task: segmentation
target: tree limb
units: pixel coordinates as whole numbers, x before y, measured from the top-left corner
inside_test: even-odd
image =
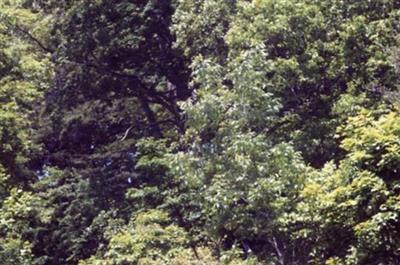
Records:
[[[32,41],[38,45],[42,50],[48,53],[52,53],[55,51],[46,46],[31,33],[26,29],[25,29],[21,26],[15,23],[15,24],[10,21],[5,15],[2,16],[0,16],[0,21],[2,21],[6,23],[9,28],[15,28],[13,29],[25,35]]]

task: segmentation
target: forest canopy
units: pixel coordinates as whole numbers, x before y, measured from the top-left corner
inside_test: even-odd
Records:
[[[400,2],[395,0],[98,0],[0,0],[0,264],[9,265],[305,265],[400,265]]]

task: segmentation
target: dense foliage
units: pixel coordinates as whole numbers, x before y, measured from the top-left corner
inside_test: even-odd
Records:
[[[394,265],[400,262],[400,3],[395,0],[358,1],[354,0],[98,0],[94,1],[0,0],[0,263],[8,265],[274,265],[324,264],[329,265]]]

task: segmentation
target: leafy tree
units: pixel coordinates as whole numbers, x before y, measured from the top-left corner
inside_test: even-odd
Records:
[[[398,145],[398,113],[389,111],[385,113],[363,109],[358,115],[350,118],[340,132],[343,137],[342,146],[348,153],[346,159],[342,160],[338,168],[328,163],[321,171],[310,176],[301,194],[302,200],[298,205],[298,213],[293,215],[297,227],[303,227],[294,233],[295,238],[302,238],[305,246],[309,246],[309,254],[314,263],[339,264],[395,264],[399,257],[397,251],[399,245],[397,232],[399,227],[398,191],[397,173],[398,169],[396,145]],[[333,236],[341,244],[331,244]]]
[[[318,224],[310,223],[310,231],[317,233],[313,239],[321,237],[320,245],[307,242],[307,236],[297,236],[302,218],[314,218],[308,214],[296,216],[301,220],[292,222],[291,215],[296,215],[295,209],[302,206],[296,202],[304,185],[316,178],[323,180],[330,163],[320,172],[306,168],[296,152],[284,141],[291,141],[307,162],[316,167],[322,167],[329,159],[341,160],[345,153],[335,136],[336,128],[363,107],[377,108],[382,96],[370,84],[378,87],[384,85],[391,89],[396,87],[396,74],[387,49],[396,43],[396,36],[399,6],[396,1],[367,3],[334,1],[266,1],[239,1],[218,17],[217,1],[180,1],[176,12],[174,29],[178,36],[178,44],[186,50],[186,56],[192,58],[193,86],[198,88],[191,100],[183,104],[188,126],[179,151],[172,157],[171,172],[182,185],[171,201],[180,212],[182,226],[189,226],[197,236],[206,229],[205,237],[219,248],[231,248],[236,240],[247,250],[255,251],[259,257],[275,264],[303,264],[309,262],[319,264],[334,256],[346,255],[353,240],[345,238],[349,231],[344,218],[337,221],[337,231],[334,223],[327,225],[327,232],[318,234]],[[344,168],[336,171],[338,188],[344,188],[351,179],[357,180],[353,185],[354,195],[364,192],[374,197],[376,187],[383,188],[376,196],[386,192],[374,172],[357,171],[344,160],[340,163]],[[328,239],[335,234],[344,247],[337,247]],[[333,200],[332,216],[340,216],[341,210]],[[322,209],[319,219],[329,220]],[[183,26],[189,21],[194,24],[193,29]],[[362,219],[362,210],[353,217]],[[212,14],[209,22],[205,17],[206,13]],[[316,205],[323,202],[324,197],[315,201]],[[315,192],[325,186],[316,187]]]
[[[181,225],[193,229],[193,235],[205,230],[205,237],[217,250],[229,249],[237,243],[249,254],[254,251],[272,262],[282,259],[282,249],[287,242],[279,218],[282,213],[291,209],[295,195],[294,187],[301,185],[301,176],[305,167],[299,155],[287,144],[283,143],[276,145],[266,136],[269,126],[279,111],[280,103],[271,93],[265,91],[266,78],[263,74],[267,65],[263,62],[265,48],[261,46],[242,53],[228,63],[228,71],[224,71],[221,66],[211,60],[199,58],[194,69],[194,80],[200,85],[195,98],[183,104],[187,119],[187,131],[181,143],[185,149],[171,156],[171,173],[181,183],[178,192],[173,198],[171,205],[180,210]],[[223,84],[230,83],[231,87]]]
[[[223,63],[227,56],[228,48],[225,42],[224,38],[229,28],[230,24],[235,17],[236,9],[236,3],[239,1],[233,0],[224,1],[222,0],[207,0],[203,1],[185,0],[177,1],[177,7],[173,17],[173,23],[172,28],[176,35],[177,40],[174,44],[182,49],[186,57],[193,59],[195,57],[200,54],[207,58],[212,57],[220,59],[220,63]]]
[[[395,44],[396,21],[398,21],[398,5],[396,1],[373,3],[351,1],[345,4],[341,1],[268,1],[243,2],[238,9],[238,14],[235,18],[227,38],[236,53],[262,43],[266,46],[266,59],[271,67],[264,73],[269,77],[268,87],[282,97],[281,119],[277,120],[278,128],[278,135],[289,136],[284,138],[293,140],[297,148],[312,165],[319,166],[339,154],[338,145],[334,139],[335,129],[341,121],[332,112],[332,108],[342,94],[358,95],[366,90],[368,84],[373,81],[383,84],[393,84],[394,74],[389,55],[384,49]]]
[[[8,265],[124,265],[128,264],[175,265],[344,264],[398,264],[400,244],[399,203],[400,122],[399,113],[399,38],[400,2],[395,0],[360,1],[350,0],[223,0],[168,0],[164,1],[114,0],[79,1],[29,0],[2,0],[0,6],[0,263]]]
[[[150,175],[153,171],[135,170],[139,154],[137,144],[140,139],[147,137],[174,139],[184,128],[179,107],[175,102],[187,98],[191,91],[187,87],[188,72],[184,60],[172,46],[174,39],[168,30],[173,11],[172,4],[168,1],[74,1],[66,3],[39,3],[49,14],[55,14],[51,49],[55,67],[55,76],[52,84],[45,96],[45,104],[40,117],[40,128],[37,132],[37,142],[43,145],[43,149],[34,160],[34,167],[46,177],[35,186],[37,193],[56,209],[51,224],[43,228],[45,232],[34,247],[38,256],[47,256],[46,264],[73,264],[92,255],[100,245],[107,243],[103,229],[109,219],[102,220],[102,213],[112,213],[127,222],[135,206],[125,199],[125,193],[131,188],[140,188],[143,183],[158,184]]]
[[[33,194],[25,192],[20,188],[25,188],[36,179],[33,173],[28,170],[30,155],[38,150],[32,140],[32,131],[39,102],[52,74],[50,60],[34,42],[32,38],[26,39],[24,34],[28,34],[29,31],[42,33],[42,17],[31,12],[18,3],[8,2],[0,4],[0,18],[2,22],[0,28],[0,98],[2,103],[0,109],[0,143],[1,193],[0,239],[1,243],[0,258],[2,264],[33,264],[33,256],[29,240],[33,238],[31,225],[36,219],[46,224],[49,212],[39,212],[41,202],[35,198]]]
[[[0,263],[5,264],[27,265],[34,264],[32,249],[32,243],[34,236],[33,227],[37,224],[45,225],[48,219],[49,211],[41,211],[41,201],[32,194],[24,191],[37,177],[30,167],[30,156],[39,151],[39,147],[32,140],[36,119],[36,114],[44,91],[47,87],[49,81],[52,76],[51,64],[49,58],[37,44],[37,40],[30,32],[35,32],[39,37],[45,34],[43,27],[46,23],[41,15],[33,13],[18,1],[1,1],[0,6],[0,138],[0,244]]]
[[[332,109],[344,94],[358,97],[366,92],[373,98],[374,90],[368,90],[372,81],[389,87],[393,86],[395,77],[387,49],[395,44],[399,7],[397,1],[378,1],[373,3],[349,1],[264,1],[240,1],[219,3],[218,1],[180,1],[176,12],[174,29],[178,37],[178,45],[186,50],[186,55],[192,58],[200,54],[206,58],[211,57],[223,64],[229,52],[233,57],[242,52],[260,45],[265,45],[265,59],[269,67],[264,73],[268,79],[265,86],[281,98],[282,107],[280,111],[280,118],[273,121],[275,125],[273,131],[278,142],[293,140],[297,150],[301,151],[307,162],[318,167],[331,159],[340,157],[340,147],[334,137],[336,127],[348,117],[339,117]],[[188,23],[195,26],[186,27]]]
[[[112,264],[116,265],[129,264],[154,265],[162,264],[181,265],[220,264],[211,254],[209,250],[205,248],[200,248],[195,257],[191,250],[187,247],[187,235],[183,229],[171,223],[171,220],[166,213],[158,210],[151,210],[137,215],[130,223],[112,236],[107,252],[101,256],[94,256],[89,259],[78,263],[81,265],[103,265]],[[223,264],[232,265],[256,265],[255,261],[246,263],[234,258],[234,255],[228,253],[223,260]]]
[[[43,206],[45,202],[30,192],[25,192],[19,189],[14,189],[10,190],[10,194],[2,203],[0,218],[0,261],[6,265],[21,265],[42,264],[40,263],[35,263],[39,260],[35,260],[32,251],[32,244],[38,231],[36,230],[36,226],[44,226],[48,224],[53,213],[51,208],[44,208]]]
[[[0,169],[7,177],[10,185],[20,185],[24,186],[35,178],[32,172],[28,172],[27,163],[31,154],[36,148],[32,140],[32,129],[34,126],[34,115],[37,110],[37,106],[48,83],[52,75],[51,66],[49,59],[30,39],[28,40],[22,36],[24,32],[33,31],[41,32],[42,17],[16,4],[4,2],[0,6],[0,53],[0,98],[1,102],[0,113]]]

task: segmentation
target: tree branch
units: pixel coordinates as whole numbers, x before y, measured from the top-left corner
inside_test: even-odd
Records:
[[[174,123],[182,134],[184,131],[184,126],[181,117],[181,112],[173,99],[166,98],[166,94],[162,92],[158,92],[154,89],[148,89],[138,76],[119,72],[114,71],[108,68],[101,66],[88,62],[73,61],[69,60],[64,60],[63,63],[75,64],[90,68],[95,70],[101,73],[108,74],[120,78],[124,78],[133,82],[140,88],[137,92],[135,96],[138,98],[142,98],[146,97],[146,104],[151,103],[155,103],[160,105],[163,107],[173,115],[176,121]]]
[[[21,26],[15,23],[15,24],[10,21],[5,15],[1,16],[0,17],[0,21],[2,21],[6,23],[8,28],[15,28],[13,29],[25,35],[32,41],[38,45],[42,50],[49,53],[53,53],[54,51],[45,45],[26,29],[25,29]]]

